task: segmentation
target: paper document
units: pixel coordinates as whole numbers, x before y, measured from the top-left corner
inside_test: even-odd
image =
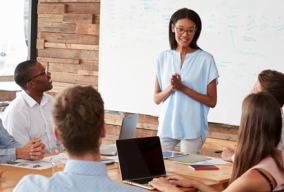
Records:
[[[203,161],[197,162],[194,164],[208,164],[211,165],[209,164],[213,165],[211,164],[216,165],[227,164],[231,162],[228,162],[221,159],[215,158],[211,158],[211,159]]]
[[[56,155],[43,158],[42,161],[53,163],[61,162],[66,163],[66,162],[68,158],[67,154],[65,153],[61,153],[57,155]]]
[[[50,168],[52,167],[52,163],[51,162],[39,161],[35,161],[20,159],[15,160],[17,161],[9,162],[6,164],[5,165],[13,166],[18,167],[32,169],[36,169],[40,170]]]
[[[60,154],[52,156],[46,157],[39,161],[26,160],[22,159],[17,159],[17,160],[12,162],[8,162],[6,165],[18,167],[31,169],[35,169],[39,170],[51,168],[55,162],[56,163],[61,162],[66,163],[67,159],[67,154],[65,153],[60,153]]]

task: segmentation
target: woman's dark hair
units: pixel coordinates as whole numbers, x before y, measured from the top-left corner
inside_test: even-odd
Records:
[[[264,70],[258,75],[258,79],[261,87],[261,90],[270,94],[277,100],[281,108],[284,104],[284,74],[280,72],[273,70]]]
[[[194,11],[190,9],[184,8],[181,9],[177,10],[171,17],[169,23],[169,41],[171,49],[173,50],[177,48],[177,42],[175,38],[175,34],[176,33],[172,32],[172,24],[176,24],[178,20],[186,18],[194,22],[196,26],[196,31],[193,38],[191,43],[188,46],[194,49],[199,49],[201,48],[197,45],[197,41],[200,35],[202,27],[202,23],[200,18],[198,14]]]

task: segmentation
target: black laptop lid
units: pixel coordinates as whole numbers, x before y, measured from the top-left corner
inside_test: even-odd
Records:
[[[165,175],[166,173],[162,152],[161,147],[160,140],[158,136],[153,137],[133,138],[134,139],[117,140],[116,142],[119,161],[122,180],[139,179],[137,178],[151,177]]]

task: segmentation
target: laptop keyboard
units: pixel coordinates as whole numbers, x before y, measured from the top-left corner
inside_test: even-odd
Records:
[[[130,181],[135,182],[141,184],[148,184],[148,182],[149,182],[155,178],[163,177],[167,177],[165,176],[157,176],[159,177],[147,178],[137,179],[133,179]]]

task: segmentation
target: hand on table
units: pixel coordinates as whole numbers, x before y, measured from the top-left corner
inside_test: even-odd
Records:
[[[180,175],[171,175],[166,178],[156,178],[149,182],[150,185],[161,191],[166,192],[175,192],[182,191],[175,186],[188,187],[194,187],[197,181],[188,177]]]
[[[175,186],[171,184],[167,178],[159,177],[161,178],[155,178],[151,181],[149,182],[149,186],[150,185],[159,190],[159,191],[166,192],[178,192],[182,191],[180,190]]]
[[[35,138],[27,143],[26,145],[21,148],[17,148],[16,151],[16,157],[19,158],[27,159],[32,160],[39,160],[43,159],[43,158],[45,154],[45,145],[39,139]]]
[[[232,149],[227,147],[225,147],[224,146],[223,151],[221,155],[222,159],[226,161],[232,162],[231,157],[232,159],[232,157],[235,153],[236,152]]]

